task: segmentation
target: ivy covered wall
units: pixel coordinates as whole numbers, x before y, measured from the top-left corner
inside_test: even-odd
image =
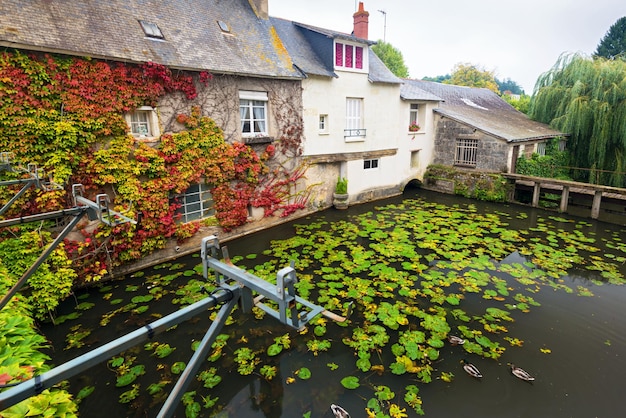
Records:
[[[63,56],[36,54],[8,50],[0,53],[0,151],[10,152],[15,160],[23,164],[35,163],[56,183],[63,185],[63,190],[30,190],[4,216],[8,218],[72,207],[71,186],[79,183],[85,186],[85,196],[92,199],[99,193],[108,193],[115,209],[132,218],[140,217],[139,225],[123,224],[113,227],[101,225],[95,230],[83,230],[84,239],[66,242],[65,250],[73,261],[78,283],[97,280],[116,265],[135,260],[165,246],[168,239],[184,240],[196,233],[203,222],[217,222],[225,231],[247,223],[249,206],[262,208],[265,216],[286,216],[306,206],[309,191],[302,184],[305,171],[296,158],[301,152],[302,130],[300,85],[298,81],[269,80],[173,70],[154,63],[137,65]],[[238,124],[239,89],[267,90],[271,142],[259,145],[247,145],[241,141]],[[209,187],[214,200],[216,216],[212,220],[181,223],[176,212],[181,203],[171,196],[183,193],[191,184],[205,182]],[[123,116],[142,106],[152,106],[158,110],[161,136],[155,143],[134,139]],[[7,202],[16,192],[15,188],[5,187],[0,190],[0,202]],[[1,232],[0,239],[9,239],[15,236],[15,230]],[[3,172],[4,180],[18,177],[17,173]]]

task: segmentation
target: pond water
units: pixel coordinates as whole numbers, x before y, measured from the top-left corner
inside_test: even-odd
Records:
[[[269,418],[331,417],[330,404],[339,404],[355,417],[375,416],[414,417],[422,410],[427,417],[613,417],[621,415],[622,378],[626,365],[626,288],[623,284],[626,270],[626,230],[618,226],[515,205],[488,204],[421,190],[412,190],[399,197],[338,211],[331,210],[227,243],[232,260],[269,280],[292,259],[296,261],[301,296],[341,314],[347,301],[354,300],[356,308],[347,325],[317,319],[301,334],[269,318],[235,312],[230,323],[222,331],[224,342],[203,365],[202,381],[194,382],[176,416],[263,417]],[[131,278],[77,294],[77,301],[67,301],[59,311],[60,325],[42,327],[54,347],[49,354],[57,365],[150,322],[202,297],[200,259],[196,254],[142,272]],[[131,416],[156,416],[178,376],[176,367],[191,358],[193,341],[200,341],[211,322],[209,311],[69,381],[72,393],[93,391],[81,401],[80,415],[92,417]],[[537,379],[531,384],[513,377],[506,363],[518,364]],[[478,380],[465,373],[460,362],[465,359],[479,368],[484,378]],[[446,336],[462,336],[467,343],[452,347]],[[268,356],[269,346],[283,348],[278,355]]]

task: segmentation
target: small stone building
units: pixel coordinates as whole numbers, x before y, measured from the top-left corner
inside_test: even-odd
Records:
[[[555,130],[544,124],[532,120],[517,110],[490,89],[460,86],[417,80],[406,80],[401,89],[403,96],[417,89],[425,91],[439,98],[439,106],[431,110],[435,128],[433,164],[437,164],[484,171],[514,172],[518,157],[523,155],[529,157],[534,153],[544,155],[546,143],[553,138],[564,138],[566,134]]]

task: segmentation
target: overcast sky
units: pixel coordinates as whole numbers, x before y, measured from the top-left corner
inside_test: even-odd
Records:
[[[369,12],[369,40],[384,39],[401,51],[412,78],[450,74],[456,63],[469,63],[493,72],[500,81],[509,78],[521,86],[528,95],[532,93],[537,78],[555,64],[562,53],[577,52],[591,55],[604,35],[617,20],[626,15],[626,0],[450,0],[444,1],[422,0],[364,0],[364,9]],[[358,0],[269,0],[269,13],[273,16],[347,33],[352,32],[353,20],[352,16],[358,6]]]

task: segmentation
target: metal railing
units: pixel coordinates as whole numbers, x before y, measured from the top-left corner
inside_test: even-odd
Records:
[[[365,137],[366,135],[366,129],[362,128],[358,128],[360,129],[344,129],[344,137]]]

